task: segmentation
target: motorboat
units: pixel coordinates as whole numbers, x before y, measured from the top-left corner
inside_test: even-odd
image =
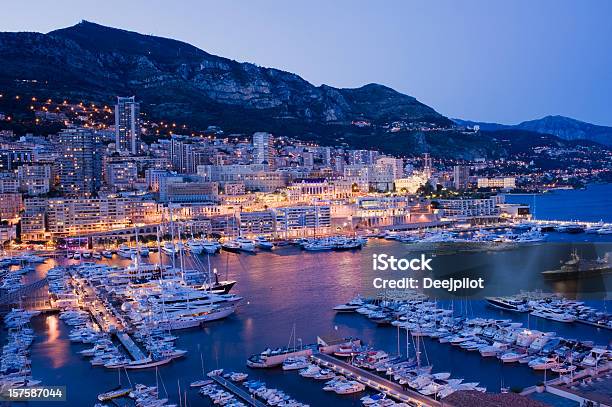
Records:
[[[274,246],[272,242],[269,241],[266,237],[262,236],[258,236],[254,239],[254,243],[257,248],[264,250],[272,250]]]

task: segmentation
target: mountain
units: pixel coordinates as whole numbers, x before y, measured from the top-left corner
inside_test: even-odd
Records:
[[[481,130],[492,131],[515,129],[529,131],[542,134],[551,134],[565,140],[588,140],[607,145],[612,147],[612,127],[600,126],[563,116],[556,115],[554,116],[547,116],[540,119],[522,122],[516,125],[507,125],[494,123],[478,122],[456,119],[452,119],[457,125],[473,127],[475,125],[479,125]]]
[[[451,121],[414,98],[378,84],[371,84],[355,89],[339,89],[329,86],[314,86],[297,75],[279,70],[260,67],[250,63],[242,63],[210,54],[183,42],[108,27],[85,21],[76,25],[45,34],[35,33],[0,33],[0,84],[10,86],[17,79],[37,80],[41,89],[62,97],[77,97],[103,100],[110,104],[116,95],[136,95],[153,117],[172,117],[176,120],[202,126],[217,125],[236,131],[273,130],[279,127],[296,127],[301,131],[311,125],[318,127],[329,125],[347,126],[355,119],[366,119],[377,125],[394,120],[431,122],[444,126],[452,125]]]
[[[46,34],[31,32],[0,32],[0,90],[10,93],[60,99],[81,100],[98,104],[114,104],[115,96],[136,96],[148,118],[187,124],[190,128],[203,129],[212,125],[219,126],[229,133],[251,133],[257,131],[266,131],[326,145],[344,145],[354,148],[369,148],[399,155],[411,155],[428,152],[435,156],[462,159],[503,156],[509,151],[506,140],[501,144],[497,135],[467,133],[456,129],[452,121],[416,99],[379,84],[370,84],[354,89],[335,88],[327,85],[315,86],[295,74],[250,63],[242,63],[208,53],[184,42],[107,27],[85,21],[74,26],[53,31]],[[365,126],[353,125],[354,120]]]

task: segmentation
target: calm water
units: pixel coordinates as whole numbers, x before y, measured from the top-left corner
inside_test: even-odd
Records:
[[[301,377],[295,372],[284,372],[280,369],[252,370],[245,366],[246,357],[270,347],[287,346],[293,325],[299,338],[305,343],[315,343],[317,335],[325,337],[356,336],[375,347],[396,354],[398,350],[398,330],[392,327],[379,327],[359,314],[335,314],[331,307],[345,302],[358,293],[373,293],[372,278],[380,274],[371,270],[371,254],[383,253],[412,258],[411,247],[393,242],[375,240],[360,252],[307,253],[291,247],[255,255],[221,254],[210,259],[222,276],[238,280],[234,292],[244,297],[243,304],[235,314],[225,320],[211,323],[200,329],[180,331],[176,347],[190,351],[187,356],[159,369],[159,377],[171,400],[177,402],[178,386],[182,389],[190,382],[201,377],[200,351],[203,355],[206,371],[219,367],[246,372],[267,382],[269,386],[281,388],[297,399],[315,406],[359,406],[362,394],[342,396],[322,391],[323,383]],[[464,272],[488,277],[487,291],[478,295],[495,293],[512,294],[522,289],[560,290],[570,295],[588,295],[590,304],[612,311],[612,302],[605,300],[612,286],[609,279],[551,286],[540,278],[540,271],[554,267],[565,259],[572,241],[581,241],[580,250],[597,254],[610,249],[610,238],[588,235],[551,234],[549,243],[509,250],[472,253],[445,252],[437,254],[433,261],[435,275],[458,275]],[[87,359],[80,357],[76,352],[90,346],[69,343],[68,329],[56,315],[36,317],[33,322],[37,337],[31,349],[33,375],[47,385],[68,385],[68,406],[94,405],[98,393],[109,390],[118,384],[118,373],[90,365]],[[524,365],[515,364],[504,366],[496,359],[482,359],[478,353],[469,352],[426,338],[423,357],[427,357],[436,372],[447,371],[470,382],[479,382],[491,391],[499,391],[500,385],[524,387],[541,381],[544,373],[537,373]],[[440,293],[441,305],[453,308],[458,315],[511,318],[535,329],[554,332],[567,338],[588,339],[600,344],[608,344],[612,339],[612,332],[578,324],[563,324],[519,314],[511,314],[488,308],[482,300],[470,300],[460,296],[450,298]],[[156,379],[154,370],[130,373],[132,383],[154,384]],[[186,388],[190,406],[207,405],[208,400],[200,397],[195,390]],[[405,352],[405,332],[399,332],[400,351]],[[555,193],[537,198],[556,200]],[[578,194],[582,200],[583,191],[570,191]]]
[[[605,222],[612,222],[612,212],[610,209],[612,206],[612,184],[590,184],[586,189],[580,190],[558,190],[543,194],[535,195],[506,195],[506,202],[511,203],[527,203],[533,206],[535,200],[535,215],[537,219],[554,220],[580,220],[584,221],[597,222],[601,220]]]

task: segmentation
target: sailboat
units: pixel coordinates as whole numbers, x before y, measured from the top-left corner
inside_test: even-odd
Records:
[[[205,374],[203,358],[201,350],[200,351],[201,367],[203,379],[194,381],[190,385],[190,387],[200,387],[208,385],[213,383],[213,380],[207,379]]]

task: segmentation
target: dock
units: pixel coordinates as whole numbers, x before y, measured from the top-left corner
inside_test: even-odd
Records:
[[[116,336],[123,346],[134,360],[142,360],[146,358],[146,357],[141,350],[132,339],[128,334],[122,331],[117,331],[115,334]]]
[[[216,375],[212,375],[210,378],[230,392],[238,397],[247,404],[251,406],[260,407],[267,407],[267,405],[260,401],[240,387],[228,380],[220,376]]]
[[[404,402],[415,403],[422,406],[441,407],[443,404],[431,398],[425,396],[415,391],[405,388],[399,384],[386,379],[373,373],[357,367],[326,354],[317,353],[311,357],[313,361],[347,377],[357,381],[377,391],[384,393],[389,397]]]

